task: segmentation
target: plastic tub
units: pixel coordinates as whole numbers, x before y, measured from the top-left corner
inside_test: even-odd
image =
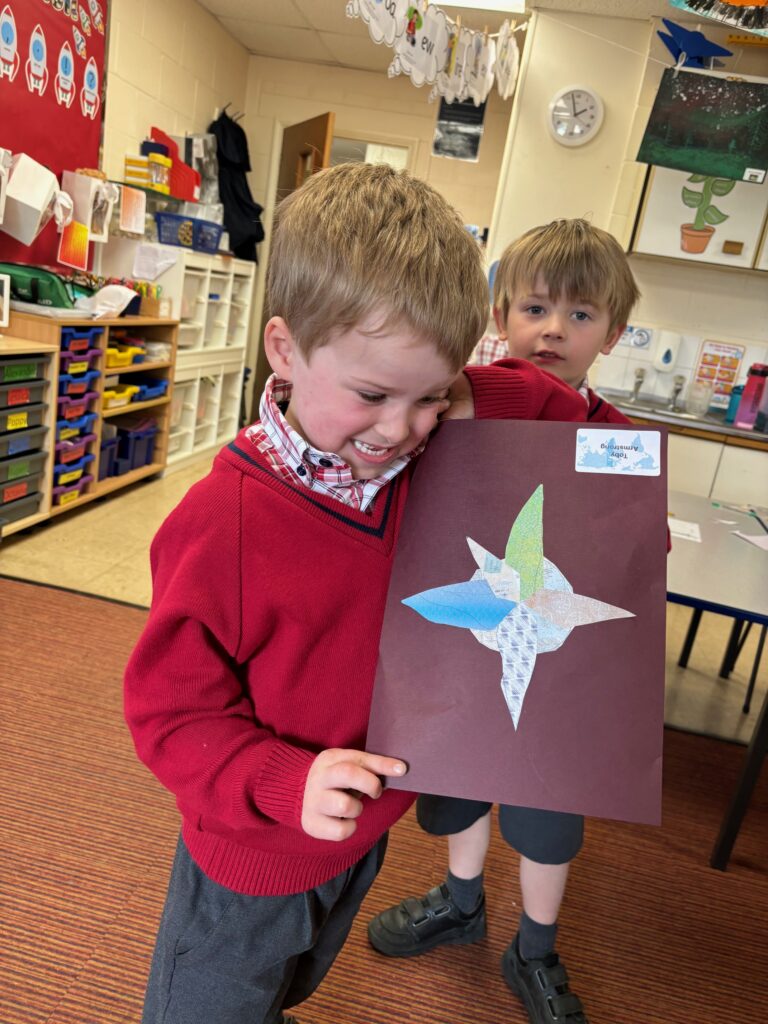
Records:
[[[31,355],[19,357],[0,358],[0,383],[13,383],[25,381],[31,381],[44,376],[48,356]]]
[[[85,394],[75,397],[64,396],[59,398],[57,402],[59,419],[70,420],[79,418],[90,411],[91,404],[99,395],[95,392],[86,392]]]
[[[41,403],[32,405],[15,407],[0,410],[0,433],[33,428],[41,425],[47,409],[45,404]]]
[[[7,458],[29,452],[36,451],[42,447],[48,428],[44,426],[34,429],[0,436],[0,458]]]
[[[33,380],[29,382],[0,384],[0,409],[41,402],[44,398],[44,393],[48,382],[44,380]]]
[[[82,458],[75,462],[68,464],[54,466],[54,482],[55,486],[65,486],[73,483],[81,479],[89,465],[95,458],[95,454],[86,454]]]
[[[56,429],[56,438],[57,442],[74,439],[89,434],[96,418],[96,413],[88,413],[76,419],[72,420],[61,420],[57,422]]]
[[[65,440],[61,441],[55,445],[55,455],[57,464],[68,464],[77,461],[85,454],[87,446],[96,439],[96,434],[90,433],[72,440]]]
[[[0,536],[2,533],[2,529],[4,525],[23,519],[36,514],[43,496],[42,493],[34,493],[10,502],[0,507]]]
[[[41,472],[47,457],[47,452],[40,451],[35,453],[0,460],[0,483],[9,482]]]
[[[100,371],[96,370],[88,370],[84,374],[75,376],[68,374],[63,374],[59,376],[59,396],[75,396],[82,395],[88,392],[100,375]]]
[[[94,479],[92,475],[84,475],[75,483],[71,485],[63,485],[53,488],[52,494],[53,498],[53,505],[58,506],[65,506],[75,501],[81,496],[85,489]]]
[[[153,460],[155,440],[158,428],[156,422],[152,421],[142,425],[138,425],[132,428],[118,428],[118,441],[117,460],[127,464],[127,469],[136,469],[151,464]]]
[[[104,327],[61,327],[61,348],[72,353],[84,352],[97,346],[104,331]]]
[[[4,505],[8,503],[28,496],[39,491],[42,477],[42,473],[36,473],[26,477],[0,484],[0,505]]]
[[[112,388],[103,392],[103,405],[104,409],[110,409],[128,405],[133,400],[139,391],[139,387],[135,385],[119,384]]]
[[[91,349],[84,352],[69,352],[65,351],[60,353],[60,372],[64,374],[76,375],[84,373],[93,368],[93,365],[102,353],[99,349]]]
[[[117,437],[102,440],[100,448],[98,479],[102,480],[108,477],[115,475],[115,462],[117,451]]]

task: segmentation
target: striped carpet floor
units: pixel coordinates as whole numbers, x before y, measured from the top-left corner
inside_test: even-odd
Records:
[[[0,927],[0,1024],[134,1024],[139,1021],[144,981],[178,828],[173,801],[137,762],[121,716],[121,669],[146,616],[143,611],[39,586],[0,580],[0,718],[2,722],[0,810]],[[768,781],[763,775],[726,874],[708,869],[707,860],[725,800],[734,783],[744,748],[668,730],[665,745],[664,824],[660,829],[597,821],[590,823],[584,851],[574,867],[561,920],[561,950],[593,1024],[688,1024],[699,1021],[738,1024],[766,1020],[768,997]],[[490,937],[476,946],[437,951],[419,960],[393,962],[374,955],[365,942],[365,919],[408,893],[421,893],[442,878],[444,845],[421,834],[410,814],[393,830],[387,862],[345,949],[322,988],[299,1011],[302,1024],[524,1024],[525,1016],[500,979],[498,964],[518,913],[516,860],[495,837],[487,868]]]

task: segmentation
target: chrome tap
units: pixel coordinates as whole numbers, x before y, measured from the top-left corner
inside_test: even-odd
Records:
[[[686,377],[683,375],[675,375],[673,379],[673,385],[669,403],[668,406],[669,411],[677,412],[682,411],[678,406],[678,400],[686,382]]]
[[[642,367],[637,367],[634,372],[635,379],[633,388],[630,396],[627,402],[636,403],[638,400],[639,393],[645,378],[645,369]]]

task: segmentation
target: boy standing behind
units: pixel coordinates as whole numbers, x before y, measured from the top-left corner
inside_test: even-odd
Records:
[[[309,997],[332,964],[383,858],[387,829],[408,809],[413,795],[381,787],[381,777],[406,773],[403,762],[363,751],[392,559],[413,466],[485,324],[487,293],[478,249],[449,205],[426,184],[386,166],[342,165],[315,175],[281,205],[272,241],[265,350],[275,374],[266,385],[258,421],[218,455],[210,476],[194,486],[161,527],[151,551],[154,592],[149,619],[125,672],[125,712],[138,754],[176,798],[183,822],[152,964],[143,1017],[144,1024],[279,1024],[286,1009]],[[566,386],[525,362],[506,369],[476,368],[460,381],[479,416],[582,420],[585,403]]]
[[[587,371],[600,353],[608,355],[620,338],[639,293],[624,253],[612,236],[582,220],[560,220],[528,232],[508,247],[499,263],[494,282],[494,316],[499,332],[498,348],[489,353],[491,338],[484,338],[476,353],[483,361],[511,356],[533,363],[568,384],[582,396],[586,418],[592,422],[630,423],[628,419],[587,387]],[[501,836],[520,854],[520,879],[523,909],[517,934],[504,955],[501,968],[508,985],[523,1000],[532,1024],[588,1024],[581,1001],[570,991],[567,974],[555,950],[557,923],[570,863],[582,846],[583,820],[582,816],[521,807],[499,806]],[[482,870],[490,840],[490,803],[420,794],[417,804],[418,823],[430,834],[448,836],[449,865],[446,880],[420,899],[412,897],[378,915],[369,923],[370,944],[385,956],[414,957],[441,945],[475,943],[487,934]]]

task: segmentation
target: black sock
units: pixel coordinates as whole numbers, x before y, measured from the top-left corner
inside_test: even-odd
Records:
[[[483,894],[483,873],[472,879],[462,879],[455,876],[448,870],[446,882],[457,908],[465,914],[471,914],[477,907]]]
[[[519,948],[520,954],[524,960],[533,960],[542,959],[554,951],[555,944],[558,927],[557,923],[549,924],[542,924],[532,919],[523,911],[520,918],[519,927]]]

